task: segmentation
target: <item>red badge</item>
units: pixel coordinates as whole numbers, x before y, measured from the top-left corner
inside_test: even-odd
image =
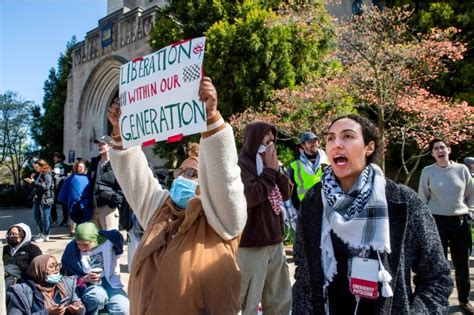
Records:
[[[354,257],[352,261],[351,274],[350,285],[350,289],[353,294],[357,296],[370,299],[374,299],[378,298],[378,281],[379,261],[377,260],[358,257]]]

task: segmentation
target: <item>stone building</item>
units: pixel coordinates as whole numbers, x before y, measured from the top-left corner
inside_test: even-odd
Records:
[[[134,59],[152,53],[149,43],[150,35],[158,9],[166,4],[166,0],[107,0],[107,15],[98,21],[98,26],[87,33],[84,40],[75,46],[73,52],[73,66],[68,80],[67,97],[64,112],[64,153],[70,163],[74,162],[75,158],[79,157],[87,159],[97,155],[97,149],[94,140],[106,134],[110,134],[110,127],[107,120],[107,107],[118,94],[120,66]],[[354,4],[363,0],[328,0],[327,5],[329,12],[338,17],[350,17]],[[163,165],[163,161],[152,157],[151,146],[144,149],[154,167],[158,168]],[[367,4],[368,0],[362,1]]]
[[[165,0],[107,0],[107,15],[98,21],[98,26],[87,33],[84,40],[75,46],[73,52],[73,66],[68,79],[67,98],[64,111],[64,152],[69,162],[73,162],[76,157],[88,159],[99,154],[93,140],[111,132],[107,119],[107,109],[114,97],[118,96],[120,67],[131,60],[152,53],[149,43],[149,38],[158,8],[166,4]],[[155,167],[160,165],[160,161],[153,159],[151,161]],[[151,157],[151,148],[145,148],[147,155]]]

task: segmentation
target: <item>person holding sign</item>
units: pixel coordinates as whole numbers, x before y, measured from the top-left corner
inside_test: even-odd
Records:
[[[240,311],[239,294],[241,277],[236,261],[236,253],[246,220],[246,202],[240,177],[240,169],[237,164],[237,153],[232,128],[225,123],[217,109],[217,93],[210,78],[204,77],[199,86],[199,99],[206,104],[207,130],[201,133],[199,161],[187,159],[180,167],[181,171],[173,182],[170,191],[164,190],[150,170],[145,156],[140,147],[121,149],[120,127],[119,119],[121,114],[120,104],[115,103],[110,107],[108,116],[113,128],[112,136],[116,144],[110,152],[110,160],[118,181],[127,200],[145,231],[135,254],[128,287],[131,314],[236,314]]]
[[[330,165],[325,169],[321,181],[308,191],[302,202],[295,246],[296,281],[293,287],[293,314],[444,314],[449,306],[448,301],[453,285],[450,275],[450,267],[444,255],[434,220],[429,210],[416,193],[406,186],[397,184],[385,177],[380,168],[374,163],[378,153],[382,150],[376,128],[369,120],[357,115],[349,115],[334,119],[326,135],[326,152]],[[415,274],[413,281],[415,288],[411,287],[411,272]]]

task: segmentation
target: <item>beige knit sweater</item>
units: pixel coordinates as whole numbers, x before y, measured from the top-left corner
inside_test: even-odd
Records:
[[[199,172],[199,183],[203,208],[208,222],[215,232],[225,240],[230,240],[241,234],[247,219],[247,209],[243,186],[240,175],[240,169],[237,163],[237,152],[232,128],[221,119],[219,114],[219,119],[208,125],[208,131],[204,134],[200,141]],[[140,223],[146,231],[149,222],[155,213],[163,204],[169,195],[168,190],[163,190],[151,171],[145,156],[140,147],[135,147],[123,150],[111,149],[109,153],[112,167],[119,183],[130,206],[134,211]]]

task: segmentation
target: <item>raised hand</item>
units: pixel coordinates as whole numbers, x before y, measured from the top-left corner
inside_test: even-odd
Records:
[[[113,127],[113,132],[115,135],[119,135],[120,133],[119,120],[121,113],[120,103],[118,98],[115,98],[113,102],[109,108],[107,114],[109,121]]]
[[[200,100],[205,102],[206,104],[206,113],[208,118],[214,116],[217,112],[217,92],[210,78],[208,77],[203,77],[200,84],[199,93],[199,98]]]

